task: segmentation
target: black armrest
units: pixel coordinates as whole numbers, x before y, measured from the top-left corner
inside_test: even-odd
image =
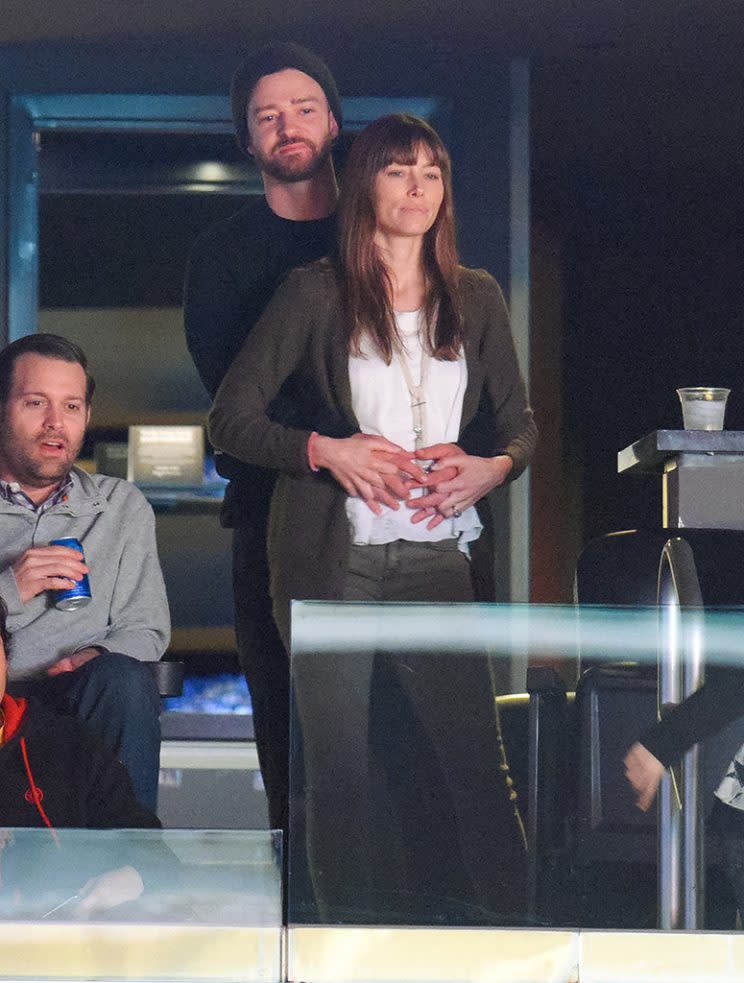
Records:
[[[180,661],[158,661],[147,663],[153,673],[160,697],[171,697],[180,696],[183,688],[184,670],[184,663]]]

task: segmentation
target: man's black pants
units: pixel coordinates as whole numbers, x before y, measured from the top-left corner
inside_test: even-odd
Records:
[[[255,737],[261,770],[268,800],[271,828],[287,830],[288,818],[289,746],[289,659],[274,622],[270,595],[265,526],[259,529],[248,522],[233,528],[233,581],[235,612],[235,625],[239,661],[251,694]]]

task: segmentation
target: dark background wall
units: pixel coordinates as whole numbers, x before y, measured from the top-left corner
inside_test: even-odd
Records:
[[[560,416],[548,423],[561,450],[552,473],[558,490],[554,499],[544,487],[544,505],[563,560],[544,587],[568,598],[573,560],[584,542],[611,530],[659,525],[661,512],[660,482],[656,478],[619,476],[616,472],[616,452],[653,429],[682,427],[676,388],[695,384],[731,387],[725,426],[744,430],[744,200],[739,153],[744,126],[741,100],[733,98],[732,72],[741,81],[742,67],[733,68],[725,61],[726,44],[719,48],[702,46],[685,58],[667,51],[630,60],[626,52],[598,51],[586,59],[535,65],[532,88],[533,156],[533,247],[534,335],[552,338],[561,387]],[[560,136],[551,122],[560,111],[563,128]],[[533,372],[548,369],[534,362]]]
[[[744,429],[744,274],[742,266],[744,239],[742,195],[738,187],[710,186],[688,174],[658,172],[652,175],[620,174],[608,185],[589,174],[579,201],[584,227],[573,245],[571,282],[566,303],[566,357],[563,370],[566,420],[576,465],[585,470],[584,535],[659,522],[658,490],[652,478],[632,479],[613,475],[614,453],[651,429],[681,427],[681,412],[675,388],[696,384],[731,387],[726,422],[728,429]]]

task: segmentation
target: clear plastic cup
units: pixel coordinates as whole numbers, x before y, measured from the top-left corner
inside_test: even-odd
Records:
[[[682,408],[684,430],[693,430],[719,431],[723,429],[726,404],[731,389],[723,388],[701,387],[690,387],[677,389]]]

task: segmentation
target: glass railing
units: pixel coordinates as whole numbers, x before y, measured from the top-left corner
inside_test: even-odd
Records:
[[[150,980],[281,981],[282,969],[281,835],[251,831],[121,830],[117,831],[25,829],[0,830],[0,979],[31,981],[54,980]]]
[[[514,981],[601,980],[611,983],[673,979],[732,981],[744,976],[744,937],[737,935],[736,873],[730,862],[740,809],[730,784],[744,769],[731,763],[744,742],[742,645],[744,613],[701,608],[678,577],[659,606],[643,608],[298,603],[294,607],[291,793],[286,897],[282,897],[282,838],[265,831],[155,831],[9,830],[0,832],[0,980],[45,981],[314,981]],[[666,808],[641,811],[622,764],[629,747],[656,725],[659,709],[657,674],[672,678],[671,702],[685,701],[686,686],[704,684],[723,708],[696,758],[687,756],[658,789]]]
[[[293,760],[290,816],[289,921],[357,924],[476,925],[520,924],[523,920],[526,850],[524,825],[507,767],[495,698],[494,678],[503,671],[503,653],[484,654],[472,630],[485,615],[475,606],[348,605],[331,607],[295,606],[293,620]],[[457,638],[456,648],[429,644],[431,638]]]
[[[293,608],[293,721],[288,900],[289,925],[574,929],[736,928],[736,904],[712,822],[704,836],[705,815],[717,800],[714,793],[744,739],[744,718],[731,721],[707,742],[696,767],[697,785],[683,769],[661,782],[658,798],[669,800],[669,815],[658,820],[656,805],[644,812],[623,770],[626,751],[658,721],[657,663],[675,674],[700,653],[716,688],[740,687],[744,712],[744,613],[686,606],[676,595],[660,607],[626,609],[489,605],[401,605],[296,603]],[[674,841],[670,872],[656,862],[662,832]],[[499,686],[523,673],[530,693],[506,694]],[[684,921],[685,893],[691,886],[698,906],[697,922]],[[665,888],[675,893],[676,914],[663,911]],[[545,665],[561,666],[570,686]],[[699,822],[690,826],[685,817],[699,808]],[[736,820],[744,815],[726,803],[730,819]],[[584,671],[574,693],[579,660]]]

